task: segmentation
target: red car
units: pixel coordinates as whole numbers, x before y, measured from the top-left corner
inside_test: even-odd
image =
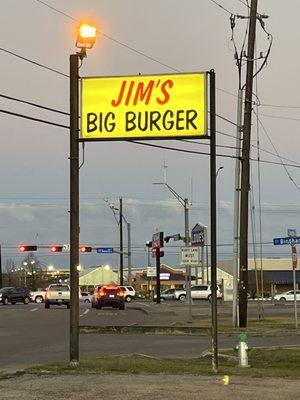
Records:
[[[98,291],[95,291],[93,295],[95,304],[95,308],[100,309],[103,307],[109,306],[115,308],[119,308],[120,310],[124,310],[125,308],[125,299],[124,292],[119,286],[115,285],[106,285],[101,287]]]

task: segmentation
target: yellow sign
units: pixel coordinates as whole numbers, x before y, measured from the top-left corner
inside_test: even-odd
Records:
[[[192,73],[190,74],[171,74],[165,75],[93,78],[82,78],[81,91],[81,135],[82,139],[111,140],[181,138],[193,138],[207,136],[207,110],[206,87],[206,73]]]

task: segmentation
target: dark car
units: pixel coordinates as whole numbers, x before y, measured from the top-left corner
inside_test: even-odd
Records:
[[[95,308],[100,309],[103,307],[109,306],[115,308],[119,308],[120,310],[124,310],[125,308],[125,299],[124,292],[119,286],[113,285],[105,285],[107,286],[103,286],[96,292],[98,293],[94,293],[95,303]]]
[[[15,304],[18,302],[23,302],[21,303],[28,304],[31,300],[30,296],[30,292],[28,288],[24,287],[5,287],[1,289],[0,290],[0,302],[4,304],[5,305],[9,304],[7,303]]]

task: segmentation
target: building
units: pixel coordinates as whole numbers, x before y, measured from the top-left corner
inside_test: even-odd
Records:
[[[112,270],[110,266],[106,265],[104,266],[98,266],[88,268],[80,271],[79,276],[79,285],[82,290],[88,290],[98,285],[113,284],[119,284],[119,277],[117,273]]]
[[[293,289],[293,277],[292,262],[291,258],[263,258],[262,260],[258,259],[248,259],[248,273],[249,293],[254,295],[257,291],[256,287],[258,284],[259,290],[263,287],[264,294],[273,296],[274,294],[284,292],[284,291]],[[234,267],[234,262],[231,260],[218,261],[218,267],[223,270],[233,275]],[[300,271],[296,271],[296,284],[299,285],[300,281]]]
[[[161,263],[160,272],[161,291],[171,288],[182,288],[185,284],[185,272],[181,269],[175,269],[171,267]],[[156,288],[156,267],[148,267],[148,269],[144,269],[135,273],[135,287],[137,291],[143,294],[149,294],[155,292]],[[153,272],[150,274],[155,276],[149,276],[150,271]]]

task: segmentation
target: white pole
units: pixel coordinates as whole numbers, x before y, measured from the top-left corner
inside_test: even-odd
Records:
[[[239,268],[239,225],[240,203],[240,193],[241,189],[240,178],[240,172],[241,164],[240,160],[241,152],[241,144],[242,120],[243,94],[242,89],[238,89],[237,119],[236,146],[235,178],[234,205],[234,221],[233,244],[233,294],[232,317],[232,323],[234,327],[239,327],[238,312],[238,290]]]

